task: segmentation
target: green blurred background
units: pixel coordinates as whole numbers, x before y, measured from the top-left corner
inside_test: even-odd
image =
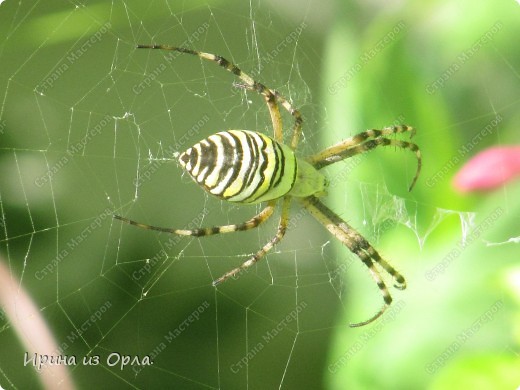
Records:
[[[0,207],[1,217],[0,255],[14,280],[30,294],[65,356],[101,355],[102,365],[69,367],[77,388],[211,388],[452,389],[513,389],[520,385],[520,345],[519,183],[482,195],[459,195],[450,185],[455,172],[473,155],[491,145],[519,144],[520,98],[519,4],[512,2],[446,2],[240,1],[178,2],[165,0],[148,2],[6,1],[0,7]],[[382,303],[378,290],[361,263],[306,214],[294,209],[295,217],[285,241],[251,271],[214,289],[210,282],[245,260],[273,235],[276,221],[252,232],[198,239],[175,238],[112,221],[112,212],[156,226],[218,225],[243,221],[259,209],[226,204],[207,196],[182,173],[172,154],[218,130],[240,128],[271,132],[269,114],[261,97],[233,86],[234,78],[216,66],[188,56],[167,56],[171,53],[134,49],[137,43],[180,44],[225,56],[263,83],[282,92],[303,114],[305,122],[300,154],[309,154],[365,129],[405,123],[418,128],[414,141],[421,147],[424,169],[413,192],[406,191],[417,166],[413,154],[388,147],[326,169],[332,183],[326,203],[355,227],[407,278],[407,290],[390,289],[395,304],[379,322],[353,330],[347,323],[362,321],[376,312]],[[35,388],[41,384],[33,367],[23,365],[25,350],[4,310],[0,318],[0,385],[5,388]],[[104,359],[115,350],[125,355],[152,356],[155,365],[141,369],[109,367]],[[287,129],[292,118],[283,112]]]

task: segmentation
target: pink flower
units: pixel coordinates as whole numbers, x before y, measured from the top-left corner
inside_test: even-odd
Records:
[[[482,191],[494,189],[504,184],[520,174],[520,146],[506,146],[502,147],[493,147],[481,152],[468,161],[460,170],[456,175],[453,181],[454,187],[461,192]]]

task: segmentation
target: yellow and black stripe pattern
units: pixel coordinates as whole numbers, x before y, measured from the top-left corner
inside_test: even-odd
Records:
[[[281,241],[290,223],[290,208],[292,200],[296,199],[337,239],[359,257],[366,266],[382,294],[384,303],[381,309],[365,321],[350,324],[351,327],[365,326],[380,317],[393,301],[376,264],[393,278],[396,288],[403,289],[407,286],[404,277],[379,255],[369,242],[339,216],[321,202],[318,197],[325,195],[328,181],[320,170],[327,166],[382,146],[391,146],[412,151],[417,159],[417,170],[409,189],[413,189],[421,169],[421,155],[418,145],[389,137],[396,133],[408,133],[411,137],[416,133],[412,127],[405,125],[392,126],[381,129],[370,129],[346,139],[304,159],[295,156],[303,122],[300,112],[285,98],[276,91],[255,80],[232,63],[221,56],[180,47],[153,44],[136,46],[140,48],[168,50],[195,56],[215,63],[241,80],[238,86],[262,95],[269,111],[273,127],[274,139],[258,132],[245,130],[230,130],[214,134],[192,146],[179,156],[180,164],[200,186],[208,192],[222,199],[234,202],[249,204],[267,201],[267,205],[253,217],[241,223],[191,229],[180,229],[160,227],[142,223],[117,215],[113,218],[141,228],[180,235],[200,237],[253,229],[268,220],[273,214],[276,207],[280,206],[278,227],[274,236],[246,261],[212,282],[216,285],[252,267]],[[290,147],[283,144],[284,137],[279,105],[292,115],[294,122]]]
[[[294,185],[297,178],[297,162],[293,151],[288,147],[261,133],[245,130],[229,130],[216,133],[190,147],[179,156],[179,162],[192,178],[208,192],[222,199],[233,202],[244,203],[257,203],[279,198],[288,193]]]

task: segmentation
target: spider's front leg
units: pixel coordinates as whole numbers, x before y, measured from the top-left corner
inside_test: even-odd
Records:
[[[367,152],[379,146],[394,146],[403,149],[407,149],[411,151],[416,155],[417,161],[417,168],[416,173],[409,187],[409,192],[413,188],[419,176],[422,164],[421,154],[419,148],[416,144],[410,142],[387,138],[391,134],[409,132],[412,138],[415,134],[415,129],[406,125],[400,125],[380,129],[371,129],[355,135],[323,150],[320,152],[309,157],[307,161],[317,169],[321,169],[327,166],[343,160],[350,157]]]
[[[395,287],[399,289],[406,289],[406,283],[404,277],[393,268],[390,264],[380,257],[378,253],[368,242],[368,241],[336,214],[315,197],[312,196],[301,199],[302,203],[317,220],[331,233],[351,251],[358,256],[367,267],[372,277],[376,283],[383,297],[384,305],[377,313],[367,320],[357,323],[350,324],[351,327],[357,327],[369,324],[379,318],[389,306],[392,302],[392,298],[380,274],[375,265],[376,262],[388,273],[392,276],[395,282]]]

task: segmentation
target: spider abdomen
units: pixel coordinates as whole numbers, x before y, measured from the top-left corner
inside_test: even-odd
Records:
[[[222,199],[234,202],[245,203],[257,203],[282,197],[293,190],[297,190],[296,196],[301,196],[301,172],[305,172],[306,182],[309,169],[302,169],[305,163],[297,159],[292,149],[259,132],[244,130],[229,130],[214,134],[192,146],[179,156],[179,162],[192,178],[208,192]],[[313,182],[320,181],[322,177],[316,170],[312,169],[316,173]],[[321,188],[312,188],[309,195],[323,190],[322,186],[317,186]]]
[[[180,163],[193,179],[208,192],[222,199],[234,202],[247,203],[256,203],[280,197],[289,192],[293,185],[296,174],[295,156],[291,149],[258,132],[243,130],[229,130],[214,134],[192,146],[179,156]]]

